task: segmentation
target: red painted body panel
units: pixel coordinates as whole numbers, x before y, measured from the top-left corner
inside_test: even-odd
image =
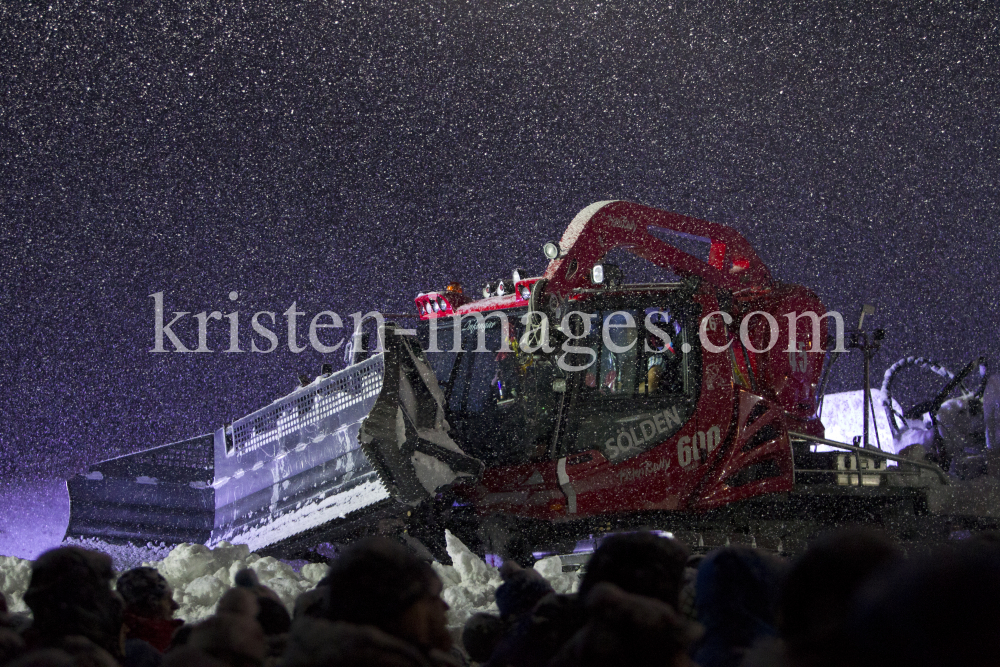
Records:
[[[722,225],[656,209],[635,203],[616,201],[591,205],[579,213],[570,224],[559,243],[564,255],[551,261],[543,276],[549,280],[549,289],[564,294],[575,288],[588,287],[589,269],[613,248],[628,247],[635,254],[661,266],[670,268],[681,276],[697,276],[716,286],[734,291],[753,286],[766,287],[772,283],[770,273],[751,246],[738,232]],[[673,246],[649,232],[652,227],[711,242],[707,263]]]

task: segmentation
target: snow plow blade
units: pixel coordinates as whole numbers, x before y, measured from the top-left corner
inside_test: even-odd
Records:
[[[441,391],[422,354],[389,327],[385,351],[310,384],[212,434],[94,464],[87,473],[70,480],[70,522],[66,537],[96,537],[107,540],[216,543],[223,540],[257,549],[277,544],[305,531],[321,537],[323,528],[375,509],[412,506],[458,478],[478,478],[483,464],[464,455],[448,435]]]
[[[183,441],[93,464],[86,473],[67,481],[70,500],[70,516],[66,537],[81,538],[99,538],[108,541],[120,541],[140,539],[173,543],[180,542],[204,542],[209,539],[214,524],[215,504],[215,491],[212,487],[214,463],[212,453],[214,434],[207,434]]]

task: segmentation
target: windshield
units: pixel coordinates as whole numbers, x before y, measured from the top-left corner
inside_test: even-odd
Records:
[[[596,312],[595,321],[603,323],[603,329],[595,327],[588,339],[588,345],[600,357],[585,373],[584,393],[590,395],[629,397],[641,395],[687,392],[690,387],[692,366],[690,357],[682,351],[689,348],[689,331],[680,315],[671,311],[670,307],[657,305],[643,308],[630,308]]]

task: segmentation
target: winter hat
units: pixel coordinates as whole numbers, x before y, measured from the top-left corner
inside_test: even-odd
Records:
[[[258,602],[260,610],[257,615],[256,619],[260,624],[266,635],[271,636],[287,633],[291,625],[291,617],[283,604],[275,601],[268,597],[258,597]]]
[[[117,580],[116,589],[124,600],[127,607],[140,613],[156,611],[165,597],[172,596],[172,592],[166,579],[155,569],[151,567],[139,567],[122,573]]]
[[[505,581],[497,589],[495,593],[495,600],[499,610],[501,618],[506,619],[530,611],[541,598],[554,591],[548,581],[539,573],[533,569],[521,568],[511,561],[507,561],[501,569],[501,575]]]
[[[234,576],[234,582],[237,588],[248,591],[256,596],[258,605],[258,610],[256,618],[268,636],[287,633],[291,624],[291,617],[276,592],[260,583],[258,576],[255,571],[248,567],[237,572]]]
[[[817,539],[794,563],[784,582],[779,600],[779,630],[794,656],[829,656],[837,651],[847,633],[845,625],[852,616],[851,606],[854,595],[866,581],[884,570],[890,570],[902,562],[902,551],[887,535],[868,528],[855,527],[831,532]]]
[[[589,621],[560,651],[550,664],[555,667],[585,667],[615,664],[629,665],[633,667],[655,666],[675,664],[677,658],[685,654],[691,642],[697,635],[698,629],[689,623],[669,605],[660,600],[623,591],[615,585],[603,582],[594,585],[585,600]]]
[[[217,614],[229,613],[248,618],[255,618],[260,610],[257,596],[252,591],[239,587],[227,590],[218,601],[216,609]]]
[[[262,629],[255,620],[233,614],[224,614],[212,616],[194,625],[186,645],[199,650],[226,663],[231,667],[258,667],[263,664],[267,654],[267,643]]]
[[[604,540],[588,562],[579,590],[581,597],[586,597],[590,590],[599,582],[613,583],[626,592],[657,598],[677,609],[682,579],[688,556],[687,548],[677,540],[646,532],[613,535]]]
[[[50,646],[67,635],[81,635],[91,640],[117,658],[121,657],[120,637],[123,615],[122,600],[111,591],[110,582],[114,574],[111,558],[105,554],[76,547],[62,547],[45,552],[33,563],[30,585],[22,598],[34,614],[33,631],[38,633],[43,643]]]
[[[915,667],[1000,665],[1000,604],[1000,549],[997,544],[972,538],[954,545],[942,546],[924,555],[897,562],[896,567],[879,571],[865,581],[855,596],[841,635],[852,640],[841,645],[842,664],[860,667]]]

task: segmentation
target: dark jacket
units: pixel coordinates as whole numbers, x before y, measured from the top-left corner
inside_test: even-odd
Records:
[[[564,595],[552,593],[542,598],[531,612],[524,615],[500,642],[489,662],[489,667],[544,667],[573,635],[585,625],[587,619],[585,610],[577,595]]]
[[[294,621],[288,640],[287,648],[279,663],[280,667],[460,667],[460,663],[448,654],[438,651],[423,652],[417,647],[372,626],[330,621],[308,617],[302,617]]]
[[[725,547],[708,555],[699,567],[696,589],[696,608],[699,623],[704,627],[704,634],[694,647],[693,658],[701,667],[737,667],[748,650],[757,640],[776,636],[775,617],[777,598],[783,566],[775,557],[747,547]]]

